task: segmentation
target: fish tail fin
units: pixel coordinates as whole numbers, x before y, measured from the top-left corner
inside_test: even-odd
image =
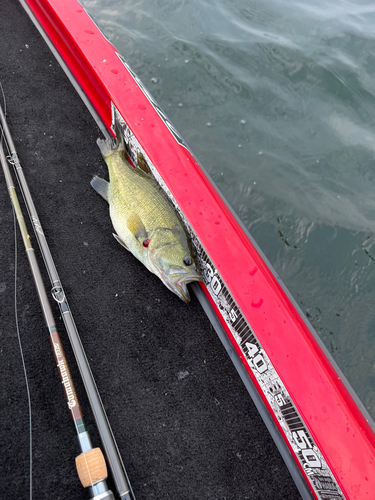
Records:
[[[104,158],[111,155],[115,152],[125,151],[125,145],[121,130],[117,120],[115,122],[115,128],[116,138],[102,139],[97,139],[97,143]]]
[[[100,149],[101,152],[103,157],[105,158],[109,156],[118,150],[118,148],[116,143],[114,139],[110,138],[108,139],[97,139],[97,144]]]

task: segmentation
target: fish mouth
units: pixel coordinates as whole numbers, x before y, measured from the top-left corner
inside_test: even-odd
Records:
[[[188,290],[187,285],[192,282],[198,282],[202,281],[202,277],[198,274],[191,274],[191,275],[180,277],[174,281],[169,274],[168,278],[170,279],[161,278],[166,287],[168,288],[178,296],[186,303],[190,303],[190,295]]]
[[[163,247],[162,247],[152,252],[154,253],[150,259],[150,252],[148,252],[148,266],[149,270],[158,276],[166,287],[182,299],[186,303],[190,303],[190,295],[186,285],[191,282],[198,281],[204,281],[200,273],[197,269],[195,265],[191,266],[188,268],[180,266],[176,264],[166,269],[160,264],[157,258],[157,255]]]

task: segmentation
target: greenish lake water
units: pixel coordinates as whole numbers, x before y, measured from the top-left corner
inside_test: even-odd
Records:
[[[84,0],[82,2],[156,99],[223,193],[283,280],[362,400],[371,415],[375,418],[375,51],[375,5],[372,1],[280,0],[253,1],[245,0]]]

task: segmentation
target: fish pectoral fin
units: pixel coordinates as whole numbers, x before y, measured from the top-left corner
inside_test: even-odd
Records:
[[[127,226],[130,232],[134,235],[137,240],[139,240],[143,241],[143,240],[147,239],[148,235],[145,227],[139,215],[132,213],[129,218],[127,222]]]
[[[95,175],[91,181],[90,183],[96,192],[100,195],[108,202],[108,194],[109,182],[108,182],[101,178]]]
[[[117,234],[113,233],[114,238],[127,250],[130,251],[126,244],[123,241]]]

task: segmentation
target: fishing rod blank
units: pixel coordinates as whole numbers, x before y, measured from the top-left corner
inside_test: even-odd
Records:
[[[32,198],[18,156],[4,113],[0,104],[0,120],[10,151],[10,162],[14,167],[39,246],[48,272],[52,287],[52,295],[57,302],[71,343],[97,426],[112,475],[119,495],[122,500],[134,500],[134,494],[131,488],[126,471],[124,466],[97,388],[70,309],[55,266]]]
[[[16,215],[26,252],[49,334],[55,359],[59,372],[69,410],[74,423],[82,453],[76,459],[76,465],[79,477],[83,486],[89,488],[91,499],[115,500],[113,494],[108,488],[106,482],[107,474],[106,464],[100,448],[93,448],[86,428],[81,409],[60,338],[58,333],[53,315],[36,258],[34,250],[31,245],[30,238],[18,199],[16,191],[1,141],[0,142],[0,158],[12,204]]]

